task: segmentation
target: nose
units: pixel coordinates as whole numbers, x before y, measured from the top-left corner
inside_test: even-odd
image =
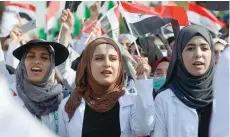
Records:
[[[110,57],[106,57],[106,59],[104,61],[104,66],[106,67],[110,67],[111,66],[111,62],[109,58]]]
[[[195,58],[200,58],[202,55],[202,51],[200,47],[197,47],[195,53]]]
[[[36,64],[40,64],[41,62],[39,58],[35,58],[34,63]]]

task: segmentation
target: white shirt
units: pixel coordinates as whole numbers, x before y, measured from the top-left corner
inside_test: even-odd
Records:
[[[229,79],[230,67],[229,65],[230,59],[229,46],[223,53],[220,58],[219,62],[216,67],[216,71],[214,77],[213,85],[214,91],[215,104],[213,106],[213,110],[211,122],[210,127],[210,137],[228,137],[230,136],[229,121],[229,110],[230,106],[229,105],[230,91],[229,84],[230,86]]]
[[[151,137],[198,137],[198,116],[196,110],[187,106],[178,99],[172,91],[171,89],[165,89],[167,90],[163,91],[156,96],[154,104],[155,104],[155,117],[156,121],[154,131]]]
[[[119,118],[120,118],[121,137],[131,137],[144,136],[149,135],[152,131],[154,127],[154,105],[152,93],[153,89],[152,82],[153,84],[152,79],[148,79],[150,80],[140,80],[136,81],[135,86],[137,92],[136,93],[132,93],[126,92],[123,96],[119,98],[120,110]],[[65,105],[68,99],[69,98],[65,98],[60,105],[58,112],[59,118],[59,135],[62,137],[81,137],[84,117],[85,106],[85,102],[83,99],[80,105],[75,111],[73,117],[70,122],[67,114],[65,111]]]

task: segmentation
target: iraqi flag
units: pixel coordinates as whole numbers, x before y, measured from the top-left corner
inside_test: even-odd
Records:
[[[58,11],[59,13],[60,7],[60,1],[53,1],[49,2],[49,4],[46,16],[46,28],[48,33],[50,29],[51,30],[55,25],[57,21],[57,16],[56,18]]]
[[[138,37],[144,36],[146,34],[151,33],[153,34],[159,32],[159,28],[166,25],[167,24],[172,23],[175,29],[174,31],[179,31],[181,26],[185,26],[189,25],[189,23],[185,9],[183,7],[175,6],[159,6],[153,7],[145,6],[141,4],[136,2],[132,4],[125,2],[119,2],[121,3],[120,8],[121,12],[125,18],[127,23],[129,23],[130,26],[135,36]]]
[[[27,21],[27,22],[35,19],[36,7],[30,4],[18,3],[13,3],[9,2],[6,4],[6,8],[10,9],[11,10],[15,10],[16,13],[17,11],[19,15],[22,19]]]
[[[215,34],[218,34],[219,30],[225,26],[225,23],[224,23],[219,20],[207,9],[194,3],[189,2],[188,7],[187,13],[189,20],[192,24],[195,24],[200,25],[204,27]]]
[[[17,3],[6,2],[1,24],[0,33],[0,37],[4,37],[8,35],[9,35],[10,31],[16,26],[14,25],[23,24],[24,24],[31,20],[35,19],[35,15],[36,9],[33,5],[29,4],[25,4]],[[19,18],[20,16],[20,20]]]
[[[96,31],[92,32],[93,33],[100,33],[102,35],[106,35],[115,40],[119,39],[118,38],[119,32],[119,25],[120,15],[119,8],[120,7],[116,6],[115,7],[111,9],[100,18],[99,20],[95,21],[94,22],[83,29],[83,32],[90,34],[92,30],[94,27]]]
[[[101,17],[100,22],[102,30],[102,32],[108,35],[109,37],[115,39],[113,40],[117,40],[118,39],[119,31],[119,27],[120,13],[119,8],[120,7],[116,6],[115,7],[109,10],[105,15]]]

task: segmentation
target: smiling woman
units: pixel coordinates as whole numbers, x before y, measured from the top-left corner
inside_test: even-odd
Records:
[[[13,54],[16,58],[20,60],[18,67],[15,71],[15,75],[9,75],[5,69],[4,64],[4,56],[0,56],[0,64],[0,73],[3,73],[8,79],[8,83],[10,83],[10,88],[14,93],[15,98],[22,107],[44,123],[48,128],[54,132],[58,133],[58,123],[53,121],[56,121],[55,115],[58,113],[56,112],[63,97],[62,94],[63,89],[61,85],[56,83],[55,76],[55,72],[54,70],[56,66],[64,62],[67,58],[69,54],[67,49],[62,45],[58,43],[54,42],[50,42],[37,39],[38,40],[32,40],[23,45],[15,50],[14,50]],[[1,48],[0,55],[3,55]],[[63,56],[57,56],[61,54]]]
[[[25,58],[25,65],[28,77],[31,81],[38,82],[42,80],[45,76],[50,66],[51,62],[50,57],[50,53],[49,55],[48,49],[45,48],[40,46],[34,46],[29,49],[27,54]]]

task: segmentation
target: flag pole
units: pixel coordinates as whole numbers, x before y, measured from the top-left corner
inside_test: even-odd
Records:
[[[123,8],[120,1],[118,1],[119,3],[120,12],[121,12],[123,16],[125,21],[126,21],[127,26],[133,38],[137,53],[139,57],[141,57],[140,52],[137,45],[133,32],[130,25],[126,20],[126,16]],[[145,72],[144,71],[144,76],[147,81],[147,77]]]

